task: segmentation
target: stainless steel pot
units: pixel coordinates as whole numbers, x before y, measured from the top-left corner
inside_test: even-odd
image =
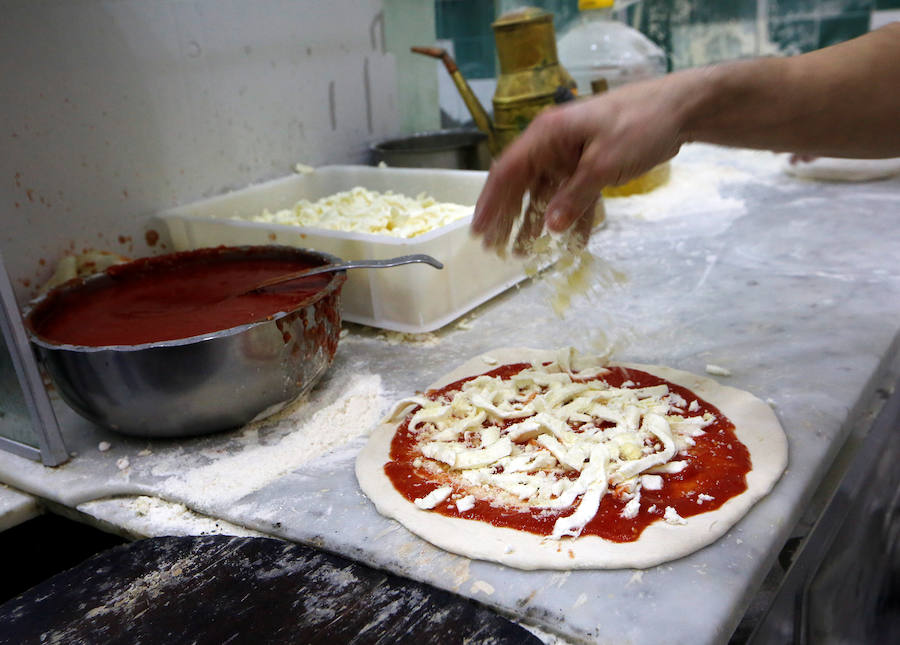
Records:
[[[106,273],[61,285],[33,303],[25,313],[26,328],[42,362],[63,399],[78,413],[97,424],[122,433],[146,437],[180,437],[204,434],[237,427],[272,414],[311,388],[333,361],[341,328],[340,292],[347,273],[335,273],[325,288],[291,311],[279,312],[269,319],[194,337],[142,345],[95,347],[58,344],[36,334],[34,320],[42,314],[42,306],[59,290],[76,290],[111,280]],[[219,249],[223,258],[255,253],[277,258],[317,259],[323,264],[341,261],[334,256],[310,250],[274,246],[266,247],[233,247]]]
[[[418,133],[406,137],[387,140],[376,143],[370,147],[372,162],[376,165],[382,161],[392,167],[436,168],[453,169],[486,170],[490,165],[490,156],[487,146],[487,135],[477,130],[452,129]]]

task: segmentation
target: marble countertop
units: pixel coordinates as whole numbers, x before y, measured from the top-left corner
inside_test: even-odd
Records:
[[[52,469],[0,451],[0,482],[121,526],[142,512],[134,501],[139,495],[248,530],[315,545],[476,599],[569,640],[601,643],[726,642],[851,430],[869,423],[878,403],[877,388],[893,386],[900,324],[900,178],[868,183],[817,183],[786,176],[780,156],[691,145],[673,162],[671,183],[649,195],[607,200],[607,225],[593,236],[589,248],[599,260],[593,292],[576,300],[562,319],[551,311],[551,279],[524,282],[438,332],[409,337],[349,324],[334,363],[317,388],[278,419],[225,434],[180,441],[141,441],[99,430],[56,402],[67,445],[77,455],[66,465]],[[352,463],[368,432],[393,401],[419,389],[467,358],[500,346],[560,347],[566,344],[589,353],[611,348],[617,360],[662,364],[702,374],[710,363],[731,371],[721,382],[752,392],[773,406],[789,438],[790,464],[776,488],[721,540],[687,557],[643,571],[524,572],[444,553],[379,515],[356,486]],[[145,507],[142,534],[163,535],[176,522],[161,511],[150,521]],[[626,279],[610,278],[613,269]]]
[[[0,532],[18,525],[41,514],[43,510],[38,499],[35,497],[10,488],[0,484]]]

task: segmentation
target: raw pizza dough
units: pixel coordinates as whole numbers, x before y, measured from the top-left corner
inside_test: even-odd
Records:
[[[785,162],[784,171],[794,176],[806,179],[835,182],[861,182],[885,179],[900,174],[900,158],[876,159],[851,159],[824,157],[819,157],[809,161]]]
[[[787,439],[771,407],[751,394],[687,372],[660,366],[612,362],[608,365],[640,369],[687,388],[716,407],[734,423],[736,436],[749,449],[752,467],[747,476],[747,490],[729,500],[716,510],[687,517],[680,526],[658,521],[648,526],[636,541],[619,543],[588,535],[558,541],[524,531],[496,527],[482,521],[451,517],[418,508],[399,493],[385,473],[383,466],[389,459],[390,445],[399,422],[385,423],[376,428],[356,460],[356,475],[361,487],[382,515],[395,519],[412,532],[439,547],[470,558],[492,561],[520,569],[591,569],[646,568],[687,555],[717,540],[748,512],[752,505],[770,491],[785,469],[787,462]],[[505,364],[552,360],[558,355],[555,351],[505,347],[472,359],[441,378],[426,389],[438,389],[463,378],[480,374]]]

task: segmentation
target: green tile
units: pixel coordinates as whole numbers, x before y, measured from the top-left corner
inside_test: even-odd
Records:
[[[824,47],[855,38],[869,30],[870,16],[868,12],[855,14],[849,14],[836,17],[823,18],[820,23],[819,34],[819,47]]]
[[[768,0],[768,14],[770,19],[788,18],[813,17],[820,3],[819,0]]]
[[[725,3],[720,0],[694,0],[689,3],[688,21],[692,23],[703,23],[720,22],[745,19],[755,19],[757,12],[757,0],[733,0]]]
[[[455,59],[458,66],[465,77],[469,79],[482,78],[493,78],[496,72],[495,67],[495,46],[493,38],[477,37],[458,37],[454,39]]]
[[[678,15],[673,6],[674,0],[644,0],[639,14],[640,18],[638,29],[666,51],[667,57],[671,62],[672,48],[672,26],[683,23],[687,18]],[[675,22],[680,19],[681,23]]]
[[[463,74],[470,78],[491,78],[495,76],[495,47],[491,24],[494,19],[494,3],[481,0],[435,0],[435,26],[437,39],[451,39],[454,44],[454,57]]]
[[[476,37],[482,35],[492,35],[490,24],[494,19],[494,10],[493,3],[480,0],[437,0],[435,7],[435,17],[436,31],[438,38],[454,38],[458,36]]]
[[[870,11],[874,5],[874,0],[820,0],[820,16],[831,16],[848,14],[866,11]]]
[[[570,22],[576,18],[579,12],[578,5],[578,0],[532,0],[526,4],[539,7],[552,14],[554,18],[554,27],[557,34],[562,33]]]
[[[809,19],[769,19],[769,36],[771,41],[776,44],[780,52],[787,55],[802,53],[814,50],[818,47],[819,37],[817,20]]]

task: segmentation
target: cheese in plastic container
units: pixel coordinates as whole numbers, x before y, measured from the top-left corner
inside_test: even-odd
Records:
[[[420,264],[376,270],[362,269],[350,271],[342,292],[342,319],[398,332],[421,333],[436,330],[526,278],[525,262],[511,257],[502,259],[487,251],[469,233],[474,206],[488,173],[480,171],[404,168],[385,168],[357,165],[333,165],[263,183],[158,213],[177,251],[213,246],[275,244],[301,247],[329,253],[345,260],[380,259],[416,253],[429,254],[444,263],[442,271]],[[281,223],[275,215],[259,222],[260,215],[291,209],[301,200],[312,202],[357,188],[415,198],[424,194],[440,203],[467,205],[467,213],[437,228],[408,237],[357,230],[337,230],[305,224]]]

